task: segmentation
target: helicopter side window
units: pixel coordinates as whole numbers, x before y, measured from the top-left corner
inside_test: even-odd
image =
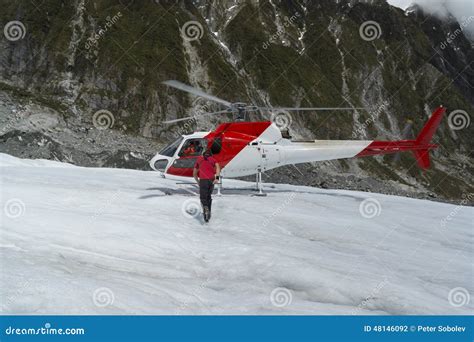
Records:
[[[177,149],[181,143],[183,139],[183,137],[181,137],[175,141],[160,151],[159,154],[165,156],[169,157],[173,157]]]
[[[222,138],[220,137],[216,138],[215,138],[212,144],[211,149],[212,154],[216,154],[220,153],[220,152],[222,148]]]
[[[201,155],[204,150],[204,147],[206,143],[206,139],[188,139],[183,145],[178,155],[181,157],[195,157]]]

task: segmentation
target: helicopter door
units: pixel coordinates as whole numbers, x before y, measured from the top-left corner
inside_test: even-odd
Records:
[[[221,175],[224,177],[238,177],[250,175],[254,175],[256,171],[262,168],[261,146],[259,142],[255,140],[249,143],[241,150],[242,145],[236,150],[232,150],[230,146],[227,152],[229,155],[233,156],[226,166],[223,167]]]
[[[195,164],[197,157],[201,155],[207,145],[207,140],[202,138],[189,138],[183,143],[181,148],[178,153],[173,165],[174,168],[181,168],[179,169],[188,168],[193,168]]]

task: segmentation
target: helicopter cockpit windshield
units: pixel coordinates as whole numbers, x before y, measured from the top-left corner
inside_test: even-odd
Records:
[[[192,136],[183,136],[176,140],[172,143],[165,147],[159,152],[155,156],[150,162],[150,166],[156,171],[167,172],[168,169],[174,175],[181,175],[191,176],[193,171],[194,166],[197,159],[207,147],[209,141],[204,136],[208,134],[208,132],[201,132]]]
[[[159,152],[159,155],[170,157],[173,157],[177,149],[180,145],[183,140],[183,137],[181,137],[169,145],[167,146]]]
[[[178,173],[177,169],[186,169],[186,172],[191,171],[195,164],[197,157],[202,154],[207,145],[207,140],[203,138],[189,138],[183,143],[181,148],[178,153],[178,158],[174,160],[172,166]]]
[[[204,150],[206,146],[207,142],[206,140],[201,138],[196,138],[198,139],[190,139],[186,140],[183,146],[178,154],[181,157],[193,157],[201,155]]]

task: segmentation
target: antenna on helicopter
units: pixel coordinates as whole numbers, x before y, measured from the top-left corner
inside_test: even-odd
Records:
[[[185,84],[176,80],[168,80],[161,83],[166,85],[186,92],[196,96],[202,97],[207,99],[224,105],[227,109],[214,112],[209,112],[172,120],[163,121],[163,123],[169,124],[196,118],[196,117],[201,116],[224,114],[233,113],[235,121],[243,121],[247,120],[247,113],[253,111],[261,110],[276,111],[324,111],[347,110],[361,110],[365,108],[341,107],[271,107],[247,105],[245,102],[236,102],[232,103],[212,95],[208,94],[201,90]]]

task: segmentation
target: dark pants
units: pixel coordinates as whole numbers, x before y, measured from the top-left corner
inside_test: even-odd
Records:
[[[200,200],[203,207],[208,207],[210,211],[211,210],[212,198],[212,194],[214,187],[214,185],[213,180],[204,179],[200,179],[199,181],[200,195]]]

